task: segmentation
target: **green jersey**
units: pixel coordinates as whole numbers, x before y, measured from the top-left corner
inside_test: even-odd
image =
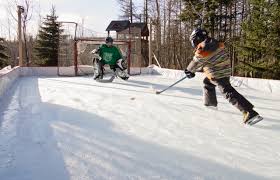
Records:
[[[100,46],[99,50],[99,54],[104,64],[115,65],[117,61],[118,60],[122,58],[122,55],[120,51],[116,46],[112,46],[110,47],[105,44],[104,44]]]

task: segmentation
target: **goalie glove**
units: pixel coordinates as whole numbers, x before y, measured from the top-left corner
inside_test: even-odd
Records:
[[[117,60],[117,65],[120,69],[121,70],[123,71],[127,69],[127,64],[125,60],[121,59]]]
[[[101,58],[99,54],[99,49],[94,49],[89,53],[93,54],[93,62],[95,59],[100,60],[101,60]]]
[[[90,52],[93,54],[97,54],[98,53],[98,49],[94,49]]]

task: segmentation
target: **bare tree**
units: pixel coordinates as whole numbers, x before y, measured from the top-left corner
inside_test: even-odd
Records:
[[[27,26],[32,17],[34,6],[34,4],[32,0],[10,0],[12,1],[8,1],[7,10],[9,14],[14,20],[16,23],[18,20],[16,14],[16,9],[18,5],[23,7],[24,11],[22,15],[22,19],[23,35],[24,40],[26,61],[27,65],[29,65],[30,61],[28,50],[27,39]]]
[[[120,18],[130,20],[130,22],[133,22],[134,19],[138,21],[140,21],[141,17],[140,13],[138,13],[138,9],[132,0],[118,0],[118,4],[119,3],[122,14],[121,13]]]

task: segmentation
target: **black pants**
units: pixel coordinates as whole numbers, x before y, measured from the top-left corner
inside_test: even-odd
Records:
[[[98,61],[98,67],[101,73],[103,74],[104,72],[104,67],[105,63],[102,61]],[[109,65],[111,70],[115,71],[117,70],[115,69],[120,67],[116,64],[114,65]]]
[[[217,85],[220,90],[220,91],[223,95],[228,101],[242,112],[249,111],[251,111],[252,110],[254,106],[244,97],[235,90],[231,85],[228,77],[215,80],[210,80],[206,77],[203,81],[204,85],[204,104],[207,106],[217,106],[217,100],[215,88]]]

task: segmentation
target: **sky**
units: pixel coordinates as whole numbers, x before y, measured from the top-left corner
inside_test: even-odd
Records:
[[[38,30],[39,20],[40,14],[42,18],[49,14],[53,4],[55,6],[59,21],[74,21],[80,24],[84,24],[84,30],[85,34],[93,34],[99,36],[106,34],[105,29],[109,24],[111,20],[115,20],[119,19],[120,12],[120,8],[116,0],[52,0],[31,0],[33,8],[31,20],[28,23],[28,30],[27,30],[29,34],[35,34]],[[11,17],[11,13],[7,12],[7,7],[12,7],[10,12],[14,12],[14,16],[16,16],[16,6],[14,2],[15,0],[0,0],[0,37],[6,37],[4,38],[14,37],[16,34],[16,21]],[[136,4],[142,1],[140,0],[135,0]],[[17,0],[19,4],[24,0]],[[12,6],[8,5],[12,3]],[[10,20],[7,19],[10,17]]]

